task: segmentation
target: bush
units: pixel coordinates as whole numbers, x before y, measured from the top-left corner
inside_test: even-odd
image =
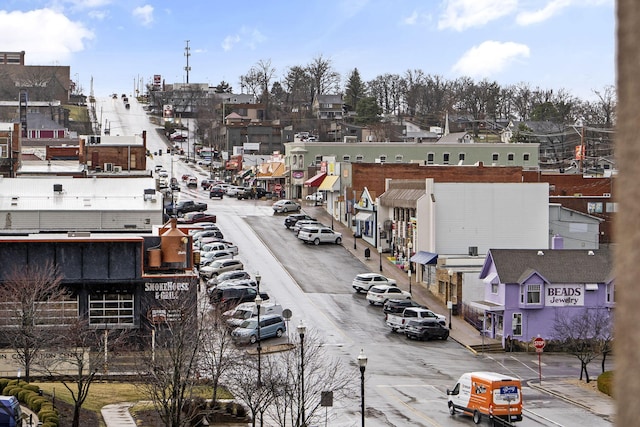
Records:
[[[50,421],[49,421],[42,423],[42,427],[58,427],[58,424]]]
[[[613,396],[613,385],[614,387],[613,378],[613,371],[608,371],[598,376],[597,380],[597,384],[598,390],[610,396]]]
[[[6,378],[0,378],[0,393],[3,393],[4,388],[8,385],[10,380]]]

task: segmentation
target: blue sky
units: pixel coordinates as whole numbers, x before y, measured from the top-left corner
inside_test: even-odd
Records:
[[[77,78],[88,95],[92,76],[96,96],[133,91],[135,81],[149,82],[154,74],[160,74],[167,83],[186,82],[186,39],[191,47],[189,82],[216,84],[225,79],[239,93],[239,78],[260,60],[271,61],[278,78],[284,76],[289,67],[306,65],[319,56],[329,60],[345,81],[351,71],[357,67],[365,82],[385,73],[401,74],[416,69],[449,79],[467,75],[477,81],[487,79],[505,85],[527,82],[532,88],[563,90],[583,99],[594,99],[593,91],[615,84],[615,0],[336,0],[332,1],[300,0],[226,2],[209,0],[3,0],[0,11],[0,51],[25,51],[27,65],[70,65],[72,80]]]

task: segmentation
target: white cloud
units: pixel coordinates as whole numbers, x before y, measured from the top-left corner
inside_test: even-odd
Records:
[[[417,11],[414,11],[411,15],[403,19],[404,24],[409,25],[414,25],[417,23],[418,17],[419,16]]]
[[[242,42],[242,44],[252,50],[256,49],[258,45],[264,43],[267,39],[259,30],[255,29],[251,29],[243,26],[240,30],[240,34],[229,35],[223,40],[222,45],[223,50],[228,51],[232,50],[234,46]]]
[[[150,5],[145,5],[143,6],[135,8],[132,13],[135,18],[140,20],[143,26],[150,26],[154,19],[153,14],[154,8]]]
[[[515,21],[520,25],[525,26],[542,22],[549,19],[571,5],[572,1],[570,0],[551,0],[543,8],[530,12],[523,12],[518,14]]]
[[[528,58],[530,55],[530,50],[528,46],[519,43],[509,42],[486,41],[481,44],[472,48],[461,57],[452,68],[453,72],[463,76],[478,78],[488,77],[503,70],[513,63],[523,58]]]
[[[49,65],[53,63],[63,64],[68,62],[72,53],[84,50],[85,42],[94,38],[93,32],[86,28],[80,23],[71,21],[62,13],[49,9],[39,9],[26,12],[18,11],[8,12],[0,10],[0,38],[3,42],[3,49],[10,51],[25,51],[27,65]]]
[[[229,35],[223,40],[222,45],[221,45],[224,51],[230,51],[234,46],[235,45],[240,42],[240,36],[238,35]]]
[[[457,31],[461,31],[473,27],[479,27],[483,26],[489,22],[500,18],[511,13],[517,8],[518,0],[447,0],[445,10],[438,23],[438,29],[442,30],[450,28]]]

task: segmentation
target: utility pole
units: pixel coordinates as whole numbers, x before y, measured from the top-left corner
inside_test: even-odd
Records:
[[[186,84],[189,84],[189,73],[191,69],[189,65],[190,49],[189,44],[190,40],[186,40],[186,44],[184,56],[186,57],[186,67],[183,68],[186,72]]]

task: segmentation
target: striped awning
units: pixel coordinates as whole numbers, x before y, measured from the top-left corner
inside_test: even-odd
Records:
[[[326,175],[326,173],[319,173],[304,182],[304,186],[307,187],[318,187],[323,181]]]
[[[331,175],[330,176],[326,176],[319,187],[318,190],[323,191],[336,191],[340,189],[334,187],[338,180],[339,180],[339,176]]]
[[[438,254],[425,251],[419,251],[411,257],[409,261],[425,265],[432,264],[436,264],[438,256]]]

